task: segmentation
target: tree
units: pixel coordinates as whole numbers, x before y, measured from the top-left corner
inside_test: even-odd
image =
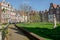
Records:
[[[26,4],[22,4],[20,7],[21,10],[25,12],[24,14],[26,14],[27,18],[27,22],[30,22],[30,13],[32,9],[31,6],[30,6]]]

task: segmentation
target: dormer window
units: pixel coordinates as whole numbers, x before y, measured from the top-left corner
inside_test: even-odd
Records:
[[[4,8],[2,10],[5,14],[5,8]]]
[[[9,3],[8,6],[10,6]]]

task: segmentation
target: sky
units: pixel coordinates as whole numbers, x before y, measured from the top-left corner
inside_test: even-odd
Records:
[[[9,2],[12,6],[18,10],[20,9],[21,4],[24,4],[25,3],[31,6],[32,8],[33,9],[38,11],[42,11],[46,9],[49,9],[50,3],[52,3],[60,5],[60,0],[6,0],[6,2]],[[0,0],[1,3],[2,0]]]

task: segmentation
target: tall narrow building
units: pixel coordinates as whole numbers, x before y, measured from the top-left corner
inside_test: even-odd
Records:
[[[17,19],[15,18],[16,12],[15,12],[15,9],[12,7],[9,2],[7,2],[4,0],[2,2],[0,2],[0,23],[8,23],[10,20],[13,19],[12,17],[14,17],[15,19],[14,20]],[[13,16],[12,16],[13,15]]]
[[[58,22],[60,22],[60,6],[52,3],[50,4],[49,13],[49,19],[50,21],[53,20],[53,14],[55,14],[57,21]]]

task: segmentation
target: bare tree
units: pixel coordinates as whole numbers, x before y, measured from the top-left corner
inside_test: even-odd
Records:
[[[27,22],[30,22],[30,13],[32,9],[31,6],[30,6],[26,4],[22,4],[20,7],[21,10],[25,12],[24,14],[26,14],[27,18]]]

